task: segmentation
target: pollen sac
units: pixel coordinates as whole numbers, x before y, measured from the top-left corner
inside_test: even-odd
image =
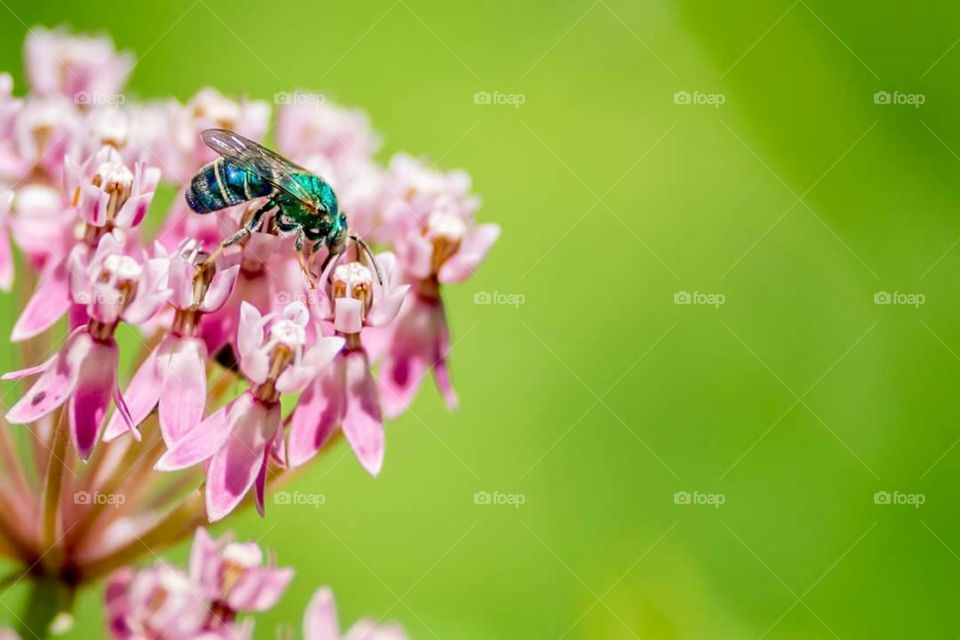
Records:
[[[373,279],[369,268],[358,262],[352,262],[337,267],[334,272],[333,279],[333,298],[339,298],[350,297],[369,305],[372,294],[372,285]]]
[[[109,195],[109,200],[107,206],[107,213],[112,218],[115,214],[127,201],[131,194],[134,177],[132,172],[122,163],[109,161],[99,165],[91,180],[92,185]]]

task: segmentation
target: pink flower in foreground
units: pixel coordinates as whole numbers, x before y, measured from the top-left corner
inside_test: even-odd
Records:
[[[264,315],[255,307],[245,302],[241,306],[241,316],[237,339],[241,371],[254,385],[239,397],[204,420],[199,427],[192,430],[163,455],[156,465],[157,469],[170,471],[187,467],[207,460],[206,503],[210,521],[220,520],[234,509],[250,489],[254,487],[258,511],[263,515],[266,474],[268,459],[281,432],[280,403],[281,393],[300,393],[342,349],[345,340],[338,337],[319,338],[311,348],[306,348],[309,312],[301,302],[295,302],[285,308],[282,316]]]
[[[111,234],[106,234],[88,265],[78,257],[71,264],[71,292],[74,302],[85,305],[89,321],[72,332],[60,352],[41,365],[4,375],[7,380],[39,375],[38,379],[23,397],[6,414],[7,422],[28,423],[38,420],[66,403],[71,437],[80,458],[88,458],[95,444],[112,396],[130,428],[134,427],[116,383],[118,350],[114,335],[118,322],[125,321],[134,324],[146,321],[158,311],[171,292],[166,288],[167,260],[159,259],[139,261],[122,253],[118,240]]]
[[[133,65],[133,56],[128,53],[118,53],[109,37],[94,37],[71,34],[63,30],[50,30],[42,28],[35,28],[30,30],[25,42],[24,53],[27,77],[32,90],[43,95],[59,94],[75,100],[80,104],[92,102],[90,97],[116,94],[121,90]]]
[[[473,217],[477,199],[469,195],[469,178],[459,173],[443,174],[401,156],[391,165],[393,185],[388,190],[399,198],[387,206],[393,225],[399,265],[405,279],[413,284],[413,295],[409,297],[393,326],[381,372],[380,387],[387,415],[393,417],[400,414],[410,405],[426,373],[432,368],[436,382],[449,407],[456,408],[457,398],[449,379],[446,361],[450,345],[449,332],[440,291],[441,284],[459,283],[469,278],[484,259],[499,235],[501,229],[495,224],[477,225]]]
[[[298,466],[312,459],[337,427],[341,428],[347,440],[365,469],[374,476],[381,471],[384,454],[384,440],[381,408],[375,382],[370,371],[369,358],[361,339],[362,328],[385,326],[395,318],[409,287],[393,283],[395,259],[391,253],[383,253],[376,258],[385,281],[383,287],[377,283],[372,269],[359,262],[338,265],[334,270],[331,287],[325,299],[319,304],[321,317],[332,325],[333,331],[347,339],[346,348],[338,354],[332,366],[323,372],[304,393],[293,416],[287,454],[291,465]]]
[[[273,557],[264,565],[263,552],[256,543],[233,543],[229,534],[214,541],[204,528],[197,528],[189,560],[189,575],[193,583],[199,587],[200,594],[211,603],[212,615],[224,622],[232,622],[238,613],[265,611],[273,607],[284,593],[294,573],[292,568],[275,566]]]
[[[345,634],[341,634],[332,591],[327,587],[323,587],[315,592],[307,608],[304,619],[303,635],[305,640],[406,640],[406,634],[400,625],[393,623],[381,626],[369,619],[362,619],[355,623]]]
[[[168,283],[171,292],[170,303],[175,310],[171,329],[134,375],[124,394],[133,424],[138,426],[157,406],[161,433],[167,446],[171,447],[191,429],[200,424],[205,412],[207,391],[206,378],[207,351],[204,341],[198,337],[203,314],[212,313],[225,304],[235,284],[239,265],[219,270],[215,264],[205,264],[207,254],[200,251],[194,241],[186,240],[170,261]],[[109,441],[126,432],[125,419],[115,412],[104,434],[104,440]]]

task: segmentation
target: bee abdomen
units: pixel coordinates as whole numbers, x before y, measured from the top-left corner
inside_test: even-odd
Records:
[[[239,204],[252,199],[269,195],[274,188],[256,175],[225,158],[219,158],[200,169],[195,175],[185,193],[186,202],[191,209],[198,213],[208,213]]]

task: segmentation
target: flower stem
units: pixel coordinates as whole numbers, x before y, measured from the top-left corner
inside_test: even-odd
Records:
[[[72,624],[72,609],[75,593],[72,587],[65,586],[53,578],[44,576],[33,576],[29,582],[30,586],[25,603],[25,608],[19,618],[19,632],[21,637],[42,639],[65,632]]]
[[[41,526],[42,553],[44,553],[44,562],[47,567],[54,568],[58,566],[60,561],[59,555],[54,548],[58,542],[57,532],[62,500],[61,496],[65,467],[64,459],[68,442],[68,432],[64,425],[64,412],[61,411],[55,426],[43,490],[43,506]]]

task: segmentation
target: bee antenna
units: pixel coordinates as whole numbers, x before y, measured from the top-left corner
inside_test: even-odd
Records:
[[[373,253],[367,243],[359,236],[355,234],[351,234],[349,238],[359,245],[370,260],[376,273],[379,284],[383,286],[384,283],[381,270]]]

